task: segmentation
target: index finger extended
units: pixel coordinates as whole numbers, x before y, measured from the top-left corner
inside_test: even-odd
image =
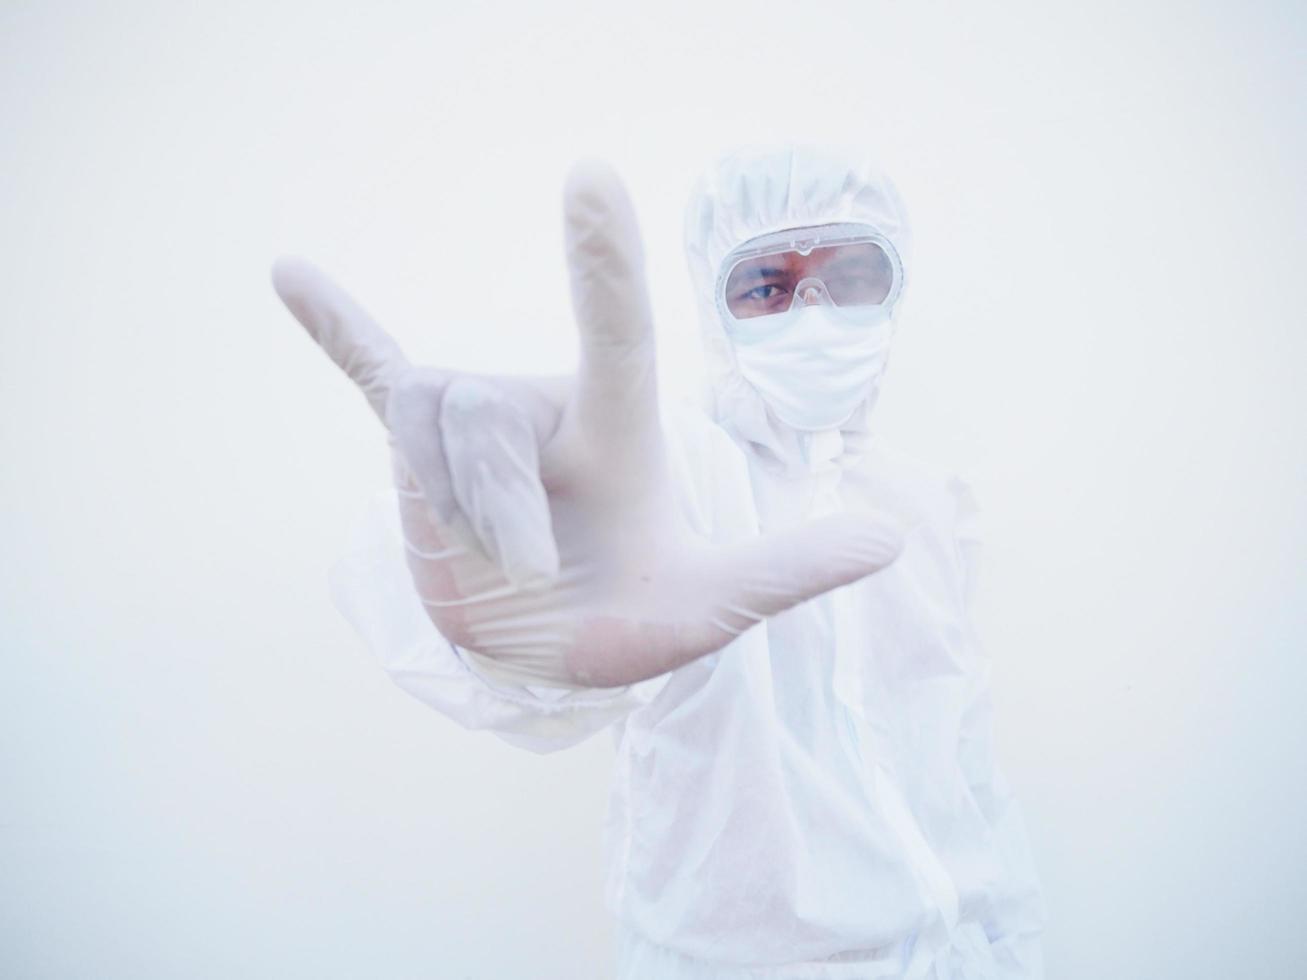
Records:
[[[313,264],[299,258],[283,257],[274,262],[271,280],[282,301],[322,349],[362,390],[372,408],[384,424],[386,420],[386,406],[390,391],[409,367],[409,362],[397,344],[354,300]]]
[[[582,361],[576,395],[588,427],[620,432],[625,440],[657,422],[656,361],[652,320],[644,272],[643,249],[633,207],[620,179],[609,165],[588,159],[573,166],[564,188],[564,230],[574,312],[579,330]]]

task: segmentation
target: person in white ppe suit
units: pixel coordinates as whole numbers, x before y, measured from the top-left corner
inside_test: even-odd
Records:
[[[700,308],[712,392],[708,413],[660,409],[640,241],[629,201],[614,173],[597,163],[575,167],[564,192],[567,255],[583,356],[574,378],[488,377],[410,365],[391,339],[313,266],[291,259],[276,264],[273,283],[298,320],[361,388],[390,433],[395,491],[381,495],[331,576],[336,602],[399,685],[454,720],[538,752],[558,750],[608,728],[617,750],[606,823],[607,901],[617,921],[618,977],[635,979],[1040,978],[1043,905],[1019,808],[994,761],[988,661],[969,617],[978,560],[977,505],[966,482],[919,465],[887,444],[870,426],[910,265],[910,235],[904,206],[890,181],[863,160],[804,147],[733,153],[704,175],[687,208],[687,254]]]

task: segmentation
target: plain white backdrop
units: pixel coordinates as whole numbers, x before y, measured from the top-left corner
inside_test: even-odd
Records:
[[[543,758],[461,730],[391,685],[329,602],[325,573],[388,469],[382,431],[361,399],[275,301],[266,270],[279,252],[307,254],[341,278],[420,361],[496,371],[566,371],[574,355],[558,215],[562,175],[576,156],[602,155],[624,173],[643,224],[666,386],[693,390],[698,339],[681,248],[682,206],[694,175],[735,143],[801,139],[869,145],[900,185],[915,223],[916,249],[903,324],[877,417],[889,438],[976,481],[988,539],[979,610],[994,674],[1002,762],[1023,803],[1052,914],[1045,947],[1051,979],[1290,977],[1307,961],[1307,791],[1307,666],[1307,319],[1304,315],[1306,18],[1297,3],[656,3],[622,11],[612,4],[77,3],[0,2],[0,957],[0,975],[17,978],[601,978],[608,968],[612,930],[602,905],[599,839],[612,747],[606,736]]]

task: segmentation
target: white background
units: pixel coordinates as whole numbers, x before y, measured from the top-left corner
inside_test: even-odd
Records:
[[[979,624],[994,662],[1002,761],[1022,801],[1047,893],[1049,978],[1289,977],[1307,960],[1304,806],[1307,471],[1303,60],[1307,21],[1297,3],[746,4],[526,5],[179,3],[81,5],[4,0],[0,18],[0,975],[18,978],[601,978],[612,952],[597,849],[612,745],[602,736],[566,753],[539,758],[458,728],[391,685],[329,602],[325,577],[355,518],[388,477],[382,432],[360,398],[277,304],[266,271],[279,252],[308,254],[341,278],[421,361],[504,371],[566,370],[574,353],[562,261],[558,194],[568,162],[587,153],[610,159],[626,177],[643,224],[667,384],[692,386],[697,339],[681,246],[682,207],[694,174],[732,144],[795,138],[868,144],[901,185],[918,241],[908,303],[878,420],[886,433],[927,460],[972,474],[985,512],[987,548]]]

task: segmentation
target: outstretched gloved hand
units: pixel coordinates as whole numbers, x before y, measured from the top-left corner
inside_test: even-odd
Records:
[[[613,688],[655,676],[721,648],[750,626],[813,596],[880,570],[902,549],[902,533],[890,516],[831,515],[796,529],[725,547],[699,539],[681,516],[671,482],[657,398],[654,334],[644,278],[642,248],[631,203],[614,172],[593,162],[574,167],[564,191],[565,239],[575,317],[580,331],[581,362],[573,378],[496,377],[411,365],[391,337],[315,267],[284,258],[274,265],[273,282],[284,303],[333,361],[357,383],[390,434],[394,475],[412,580],[435,626],[447,639],[520,673],[530,683]]]

